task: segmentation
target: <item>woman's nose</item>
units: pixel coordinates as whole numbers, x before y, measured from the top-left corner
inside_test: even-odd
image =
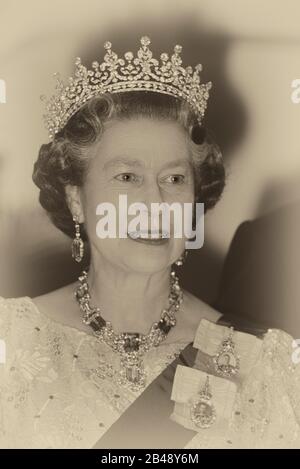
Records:
[[[154,203],[160,203],[164,202],[162,191],[157,181],[152,178],[144,184],[143,193],[141,202],[143,202],[147,207],[149,211],[151,208],[151,204]]]

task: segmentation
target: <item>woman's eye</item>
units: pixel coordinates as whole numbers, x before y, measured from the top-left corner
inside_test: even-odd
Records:
[[[114,177],[119,181],[126,182],[135,182],[137,180],[137,176],[133,173],[122,173]]]
[[[177,185],[178,184],[183,184],[185,181],[185,176],[180,174],[173,174],[175,175],[171,175],[165,178],[164,177],[164,181],[166,181],[168,183]]]

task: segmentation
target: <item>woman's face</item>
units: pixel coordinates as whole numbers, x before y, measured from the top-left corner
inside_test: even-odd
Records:
[[[151,203],[160,203],[164,202],[170,204],[176,202],[181,204],[194,202],[194,186],[193,175],[188,144],[188,137],[184,129],[176,122],[164,120],[154,120],[146,118],[137,118],[111,122],[102,135],[100,141],[93,145],[88,152],[90,160],[88,173],[84,185],[81,189],[80,196],[85,225],[91,246],[92,257],[100,253],[108,262],[112,263],[117,267],[132,271],[143,272],[153,272],[161,270],[171,265],[183,253],[185,246],[185,237],[177,238],[173,237],[174,219],[171,211],[171,236],[164,242],[151,242],[149,234],[148,241],[134,239],[134,235],[120,238],[118,234],[119,226],[119,195],[127,195],[127,206],[137,202],[144,203],[149,211],[147,217],[150,231]],[[96,226],[102,216],[96,215],[96,207],[100,204],[108,202],[116,207],[117,221],[117,238],[110,238],[100,239],[97,235]],[[134,215],[129,215],[127,219],[128,223],[137,216],[139,212]],[[160,230],[162,225],[160,219]]]

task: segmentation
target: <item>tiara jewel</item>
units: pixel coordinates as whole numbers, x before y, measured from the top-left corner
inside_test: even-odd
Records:
[[[75,61],[75,72],[74,77],[70,77],[68,84],[64,83],[58,73],[54,74],[57,82],[55,87],[57,91],[47,102],[46,96],[41,96],[42,101],[46,101],[46,112],[43,116],[46,127],[49,133],[49,138],[52,140],[74,114],[90,99],[100,94],[133,91],[151,91],[171,95],[182,99],[188,102],[196,114],[199,125],[204,116],[212,83],[200,84],[200,73],[203,69],[200,63],[193,68],[189,66],[184,69],[180,55],[182,48],[179,44],[174,46],[174,53],[170,56],[165,52],[160,55],[160,61],[154,58],[149,46],[151,42],[148,36],[143,36],[140,40],[141,46],[138,50],[136,56],[130,51],[126,52],[123,57],[119,57],[112,49],[112,45],[108,40],[104,44],[105,53],[104,60],[100,65],[96,60],[92,64],[92,69],[87,69],[82,63],[79,56]]]

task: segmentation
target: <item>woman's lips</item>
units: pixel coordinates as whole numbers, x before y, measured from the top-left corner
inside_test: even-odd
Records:
[[[166,244],[169,240],[169,234],[165,232],[161,232],[153,233],[149,232],[144,235],[140,232],[130,232],[132,233],[128,233],[129,238],[137,242],[138,242],[150,245],[159,245]],[[155,237],[150,237],[152,236],[157,236]]]

